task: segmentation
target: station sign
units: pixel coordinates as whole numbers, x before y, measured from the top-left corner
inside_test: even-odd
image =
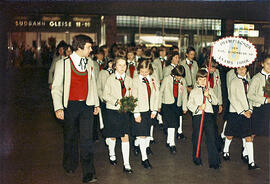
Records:
[[[78,16],[70,17],[66,17],[64,18],[60,16],[43,16],[40,18],[34,18],[29,16],[27,17],[23,16],[19,16],[14,18],[13,25],[13,30],[24,31],[57,31],[73,31],[71,30],[77,31],[75,30],[85,31],[89,32],[89,30],[93,30],[99,27],[100,23],[100,18],[96,16],[97,17],[82,17]]]

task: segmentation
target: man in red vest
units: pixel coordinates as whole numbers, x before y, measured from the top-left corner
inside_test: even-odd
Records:
[[[93,40],[89,37],[84,35],[78,35],[73,38],[72,45],[75,51],[69,56],[61,60],[56,63],[55,73],[51,91],[52,95],[55,113],[57,118],[65,121],[64,126],[64,145],[63,166],[67,174],[73,174],[78,166],[79,159],[82,165],[83,179],[84,183],[92,182],[96,181],[93,159],[93,142],[92,138],[93,120],[93,116],[99,113],[99,103],[96,86],[96,82],[94,73],[92,63],[88,62],[87,58],[92,49]],[[80,160],[79,157],[79,145],[80,147]]]

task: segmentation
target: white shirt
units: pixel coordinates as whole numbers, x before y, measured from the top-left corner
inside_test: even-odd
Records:
[[[190,61],[190,60],[186,58],[186,62],[189,66],[189,64],[193,64],[193,61]]]
[[[161,58],[159,59],[164,61],[167,60],[167,56],[161,57],[162,56],[158,57]]]
[[[72,60],[74,65],[78,71],[83,72],[87,71],[86,70],[87,59],[84,57],[80,57],[80,56],[75,53],[77,52],[73,52],[70,56],[71,60]]]
[[[117,79],[123,78],[121,79],[124,80],[125,78],[125,74],[124,72],[121,76],[117,71],[115,71],[115,75]]]
[[[238,74],[237,77],[241,79],[247,79],[246,75],[244,76],[242,76]]]
[[[135,60],[129,61],[131,60],[127,60],[128,64],[130,65],[134,65],[135,67]]]
[[[266,79],[267,81],[270,75],[270,73],[267,74],[264,70],[263,68],[261,72],[261,73],[265,75],[266,77]]]
[[[173,63],[169,64],[174,67],[172,68],[175,68],[177,66],[173,64]]]
[[[145,76],[143,76],[139,74],[139,78],[142,82],[144,77]],[[147,75],[146,77],[149,83],[150,83],[150,78],[151,80],[150,75]]]
[[[96,62],[100,65],[104,64],[103,63],[103,61],[97,60]]]
[[[142,56],[137,56],[136,54],[135,59],[137,62],[141,57]]]

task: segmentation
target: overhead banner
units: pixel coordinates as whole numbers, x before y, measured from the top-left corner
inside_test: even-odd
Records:
[[[220,64],[224,66],[232,68],[236,68],[244,66],[248,66],[254,62],[257,56],[257,51],[254,45],[247,40],[243,38],[237,37],[226,37],[214,42],[213,47],[213,56],[216,61]]]

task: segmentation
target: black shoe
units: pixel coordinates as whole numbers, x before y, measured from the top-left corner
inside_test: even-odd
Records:
[[[65,170],[65,174],[69,176],[74,176],[75,172],[74,170]]]
[[[139,155],[140,151],[140,150],[139,146],[134,146],[134,150],[132,151],[134,151],[134,155],[137,156]]]
[[[223,153],[223,156],[222,156],[225,162],[226,161],[230,160],[230,158],[229,153]]]
[[[140,164],[142,164],[144,168],[148,169],[152,169],[152,165],[150,163],[148,159],[144,160],[146,161],[142,161],[142,163]]]
[[[90,173],[85,176],[83,178],[82,182],[85,183],[90,183],[98,181],[97,180],[96,176],[92,173]]]
[[[200,159],[194,159],[193,162],[196,166],[202,166],[203,165]]]
[[[150,144],[155,144],[157,142],[154,140],[150,140]]]
[[[209,165],[209,168],[218,169],[221,167],[219,164],[212,164],[214,165]]]
[[[170,149],[171,154],[176,154],[177,150],[176,152],[176,146],[171,146]]]
[[[261,168],[258,166],[253,162],[254,163],[248,164],[248,170],[256,170]]]
[[[184,134],[182,132],[181,134],[177,133],[176,138],[179,140],[186,140],[186,138]]]
[[[123,167],[123,172],[129,174],[133,173],[132,169],[127,168],[126,169],[124,165]]]
[[[244,156],[241,154],[241,158],[244,163],[248,164],[248,155]]]
[[[166,143],[166,148],[170,148],[169,143]]]
[[[147,155],[153,155],[153,153],[150,147],[147,147],[146,149]]]
[[[117,165],[117,160],[113,160],[109,159],[111,165],[115,165],[113,166]]]

